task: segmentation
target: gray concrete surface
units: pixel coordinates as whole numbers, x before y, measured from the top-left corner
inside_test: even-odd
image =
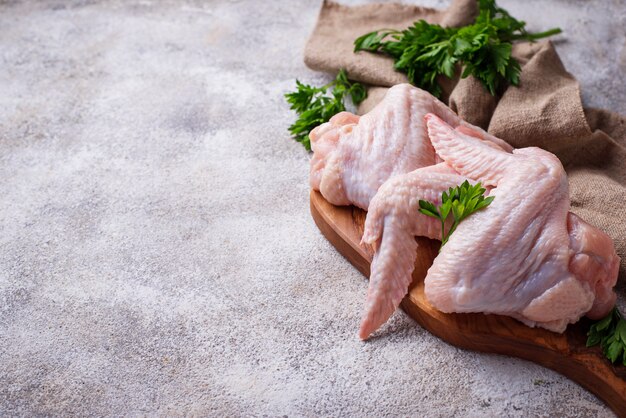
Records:
[[[355,337],[367,283],[320,235],[308,214],[307,153],[289,138],[286,129],[293,117],[281,96],[299,79],[319,83],[327,77],[304,68],[301,51],[315,21],[319,3],[314,1],[5,1],[0,0],[0,351],[0,416],[66,415],[357,416],[611,416],[610,411],[592,395],[554,372],[518,359],[461,351],[432,337],[399,311],[376,339],[364,344]],[[626,112],[624,3],[616,1],[501,1],[502,5],[529,22],[532,30],[559,24],[566,32],[558,47],[568,68],[582,81],[585,103]],[[444,6],[446,1],[428,1],[423,4]]]

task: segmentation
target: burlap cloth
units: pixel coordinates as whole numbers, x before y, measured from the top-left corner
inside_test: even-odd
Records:
[[[509,87],[498,97],[491,96],[477,80],[472,77],[454,80],[441,79],[444,91],[442,98],[462,117],[469,122],[482,127],[516,147],[538,146],[556,154],[561,160],[569,176],[572,211],[606,232],[612,237],[621,260],[620,274],[622,288],[626,272],[626,118],[605,110],[583,108],[578,82],[564,67],[551,41],[514,44],[513,53],[523,67],[519,87]],[[347,69],[350,78],[370,85],[369,97],[359,108],[359,113],[365,113],[380,101],[389,86],[407,81],[406,77],[393,69],[393,60],[386,56],[365,52],[353,53],[353,40],[370,31],[383,28],[405,29],[418,19],[450,26],[464,25],[472,22],[477,13],[476,0],[456,0],[446,11],[399,4],[378,4],[350,7],[324,1],[316,26],[306,46],[304,57],[307,66],[319,71],[336,72],[341,68]]]

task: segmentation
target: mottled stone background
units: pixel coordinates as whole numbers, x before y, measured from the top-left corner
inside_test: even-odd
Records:
[[[304,68],[301,51],[317,17],[318,1],[0,1],[0,415],[131,415],[298,416],[302,415],[509,416],[611,416],[610,411],[592,395],[554,372],[521,360],[458,350],[431,336],[399,311],[376,339],[364,344],[355,337],[367,283],[323,238],[308,215],[308,154],[285,131],[294,117],[281,97],[298,79],[319,84],[328,77]],[[500,1],[535,30],[557,25],[565,30],[556,45],[567,67],[581,80],[585,104],[626,113],[625,49],[626,3],[616,0]],[[446,1],[425,0],[421,4],[444,8]]]

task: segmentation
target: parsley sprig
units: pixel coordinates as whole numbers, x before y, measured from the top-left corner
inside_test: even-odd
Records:
[[[346,71],[342,68],[333,81],[321,87],[316,87],[304,84],[296,79],[297,90],[284,95],[291,108],[297,112],[299,118],[288,128],[296,141],[302,143],[307,150],[311,149],[309,134],[312,129],[321,124],[326,122],[334,115],[345,110],[345,102],[348,96],[356,106],[368,96],[364,86],[356,82],[350,82]],[[332,87],[332,91],[328,95],[328,90]]]
[[[495,197],[484,197],[485,189],[478,183],[472,186],[467,180],[460,185],[447,191],[442,193],[442,204],[437,208],[433,203],[423,200],[419,200],[419,212],[428,216],[441,220],[442,238],[442,243],[440,249],[446,244],[450,236],[456,229],[459,223],[475,212],[491,204]],[[445,230],[445,223],[450,214],[453,216],[453,223],[447,234]]]
[[[389,55],[395,59],[394,69],[405,73],[412,84],[429,91],[438,98],[441,94],[441,89],[437,82],[437,76],[442,75],[453,78],[457,64],[463,67],[462,78],[472,75],[478,79],[493,96],[504,83],[518,86],[521,66],[511,55],[513,41],[520,40],[532,41],[560,33],[562,29],[556,28],[540,33],[528,33],[525,28],[526,23],[513,18],[507,11],[497,6],[494,0],[478,0],[480,13],[473,24],[458,28],[447,28],[421,20],[416,22],[406,30],[383,29],[366,34],[356,39],[354,51],[382,52]]]
[[[604,354],[613,363],[620,362],[626,367],[626,321],[615,306],[614,309],[604,318],[594,323],[590,328],[586,345],[589,347],[600,344]]]

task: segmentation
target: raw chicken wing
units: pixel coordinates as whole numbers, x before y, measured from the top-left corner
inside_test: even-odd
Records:
[[[569,325],[588,312],[594,317],[605,315],[612,307],[616,297],[612,289],[616,282],[619,260],[609,236],[569,213],[569,195],[567,177],[559,160],[553,154],[538,148],[517,149],[509,153],[490,147],[472,137],[460,133],[431,113],[426,118],[430,138],[438,154],[459,173],[495,188],[490,194],[496,198],[490,206],[472,215],[460,224],[432,265],[425,280],[425,295],[435,307],[444,312],[485,312],[512,316],[531,326],[538,326],[561,333]]]
[[[465,132],[509,150],[512,148],[505,142],[461,120],[453,111],[427,92],[407,84],[401,84],[390,88],[382,102],[366,115],[360,117],[346,112],[339,113],[325,123],[314,129],[310,135],[311,144],[314,154],[311,160],[310,179],[311,187],[315,190],[319,190],[326,200],[335,205],[353,205],[366,209],[380,186],[388,179],[395,175],[407,173],[419,168],[430,166],[441,161],[436,156],[427,134],[424,117],[428,113],[434,113],[453,126],[462,125]]]
[[[365,310],[359,333],[360,339],[365,339],[385,322],[397,308],[406,293],[411,282],[417,246],[414,236],[423,236],[435,239],[441,239],[441,224],[439,220],[419,213],[419,200],[427,200],[440,205],[442,192],[461,184],[466,178],[451,171],[446,162],[436,165],[419,169],[407,174],[395,176],[383,184],[372,201],[367,216],[362,243],[378,243],[371,265],[371,271]]]

